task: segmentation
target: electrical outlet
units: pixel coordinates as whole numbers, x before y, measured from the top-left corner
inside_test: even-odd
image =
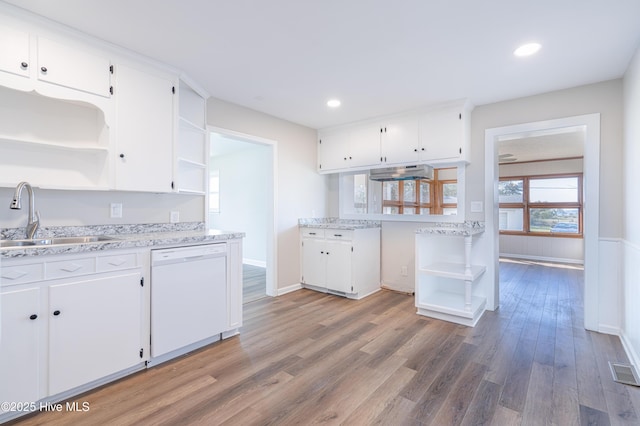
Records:
[[[179,211],[171,211],[170,214],[170,223],[178,223],[179,221]]]
[[[408,276],[408,269],[406,265],[405,266],[401,266],[401,276],[406,276],[404,277]]]
[[[120,203],[111,203],[110,206],[110,217],[113,218],[122,218],[123,210],[123,205]]]

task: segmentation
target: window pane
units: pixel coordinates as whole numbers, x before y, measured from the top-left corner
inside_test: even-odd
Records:
[[[500,181],[498,185],[499,199],[499,203],[523,203],[523,187],[524,185],[523,180],[509,180],[507,181]]]
[[[416,214],[416,208],[414,207],[404,207],[403,212],[403,214],[408,215],[412,215]]]
[[[504,231],[524,231],[524,209],[512,208],[514,209],[500,208],[499,211],[499,230]]]
[[[430,214],[430,210],[429,208],[421,207],[420,212],[420,214],[424,215],[428,215]]]
[[[403,199],[404,203],[411,202],[409,203],[414,203],[416,200],[416,182],[412,180],[405,180],[403,186],[404,184],[403,195]]]
[[[579,218],[579,209],[575,208],[542,208],[538,209],[530,209],[530,232],[555,233],[571,233],[575,234],[579,233],[578,216]]]
[[[389,182],[383,182],[383,199],[386,200],[399,201],[399,182],[395,181]]]
[[[387,206],[383,207],[383,214],[399,214],[399,207],[395,206]]]
[[[443,215],[457,215],[457,208],[443,208]]]
[[[443,186],[443,204],[457,204],[457,183],[444,183]]]
[[[529,200],[534,203],[545,202],[578,202],[578,177],[568,177],[565,178],[531,179],[529,185],[530,191]]]
[[[420,181],[420,203],[425,204],[429,204],[430,202],[430,183],[427,181]]]
[[[368,178],[366,174],[359,174],[353,176],[354,182],[354,213],[367,213],[367,186]]]

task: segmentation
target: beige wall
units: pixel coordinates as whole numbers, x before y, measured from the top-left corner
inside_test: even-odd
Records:
[[[277,186],[275,190],[277,199],[276,214],[277,230],[277,288],[281,289],[300,282],[299,253],[299,240],[297,222],[298,218],[314,216],[321,217],[327,215],[327,179],[316,172],[316,144],[317,134],[315,130],[211,97],[208,101],[208,125],[272,140],[277,142]]]

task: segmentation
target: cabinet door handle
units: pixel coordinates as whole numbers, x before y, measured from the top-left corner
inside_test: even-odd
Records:
[[[124,153],[122,153],[118,156],[123,159],[125,158],[125,157]]]
[[[22,62],[21,65],[22,68],[24,69],[28,68],[28,63],[26,62]]]
[[[309,235],[316,235],[316,233],[314,232],[310,232]]]
[[[418,152],[418,151],[417,147],[415,150],[414,148],[414,152]]]
[[[326,254],[329,255],[330,254],[327,250]]]
[[[29,319],[32,320],[38,319],[36,318],[39,317],[35,314],[31,314],[33,315],[30,315]]]
[[[44,67],[41,67],[41,71],[44,73],[46,73],[48,71],[46,67],[42,66]]]
[[[335,237],[341,237],[344,235],[340,234],[334,234]]]
[[[425,150],[424,146],[423,148],[421,148],[422,151],[426,151]]]
[[[53,313],[54,316],[59,316],[61,313],[61,311],[59,310],[55,310]]]
[[[321,251],[321,254],[324,254],[324,251]]]

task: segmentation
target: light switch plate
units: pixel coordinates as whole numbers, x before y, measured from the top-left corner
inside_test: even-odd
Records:
[[[179,221],[179,211],[171,211],[170,214],[170,223],[178,223]]]
[[[481,201],[472,201],[471,204],[471,212],[478,213],[484,212],[483,211],[483,202]]]
[[[123,208],[123,207],[122,203],[111,203],[110,206],[110,217],[113,218],[122,218]]]

